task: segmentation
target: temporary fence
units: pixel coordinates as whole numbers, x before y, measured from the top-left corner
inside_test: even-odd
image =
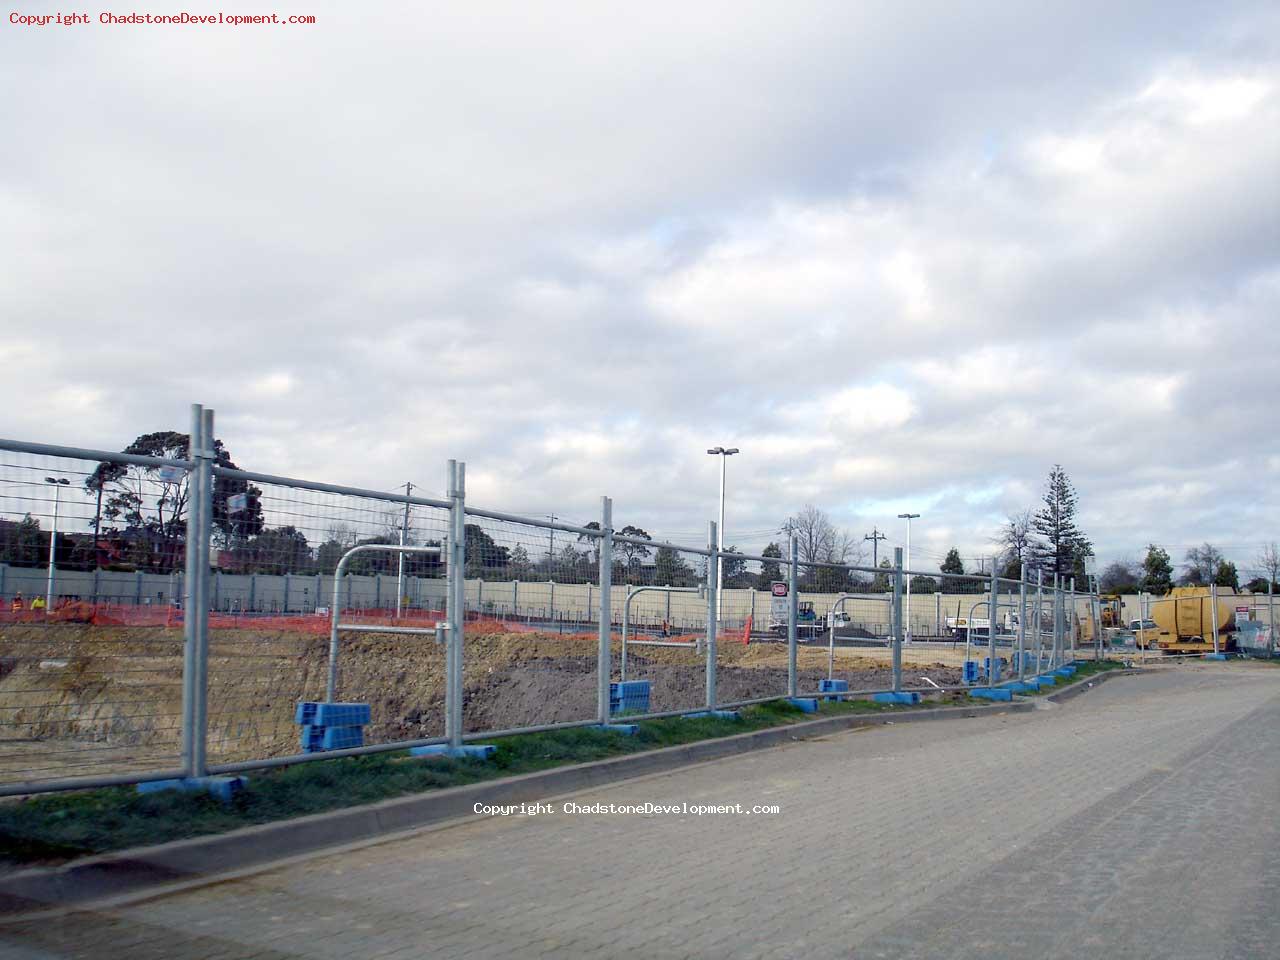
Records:
[[[598,519],[582,525],[484,510],[467,502],[464,464],[449,461],[443,497],[426,497],[274,476],[237,469],[214,439],[212,411],[194,407],[190,433],[159,435],[150,455],[0,440],[0,550],[10,591],[0,617],[0,795],[238,772],[329,757],[433,746],[450,751],[500,735],[725,709],[786,697],[797,700],[987,688],[1058,667],[1077,655],[1075,623],[1097,605],[1088,591],[1073,597],[1067,584],[909,571],[897,550],[891,564],[867,567],[802,558],[794,537],[781,557],[719,549],[715,522],[698,545],[653,541],[639,531],[614,530],[612,501],[602,497]]]

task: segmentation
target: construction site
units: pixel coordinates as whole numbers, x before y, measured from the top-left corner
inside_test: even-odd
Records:
[[[181,744],[183,641],[179,628],[11,623],[0,626],[0,705],[5,717],[0,739],[0,780],[99,775],[112,769],[162,769],[176,762]],[[297,703],[323,699],[328,665],[328,637],[289,629],[248,628],[210,630],[208,742],[211,763],[291,756],[298,753]],[[596,637],[508,631],[499,623],[480,621],[468,625],[464,661],[464,724],[467,731],[503,730],[574,721],[593,712],[596,694]],[[429,639],[363,632],[343,641],[338,696],[370,704],[371,720],[365,728],[366,743],[377,744],[436,737],[444,733],[444,651]],[[652,712],[694,710],[703,703],[706,667],[696,649],[641,647],[629,652],[629,677],[650,682]],[[716,651],[721,697],[737,701],[787,695],[787,649],[779,644],[725,644]],[[889,655],[886,649],[838,648],[833,675],[854,690],[881,690],[893,685]],[[905,658],[912,684],[959,685],[963,653],[932,649]],[[802,648],[798,657],[802,687],[814,691],[829,674],[826,648]],[[611,656],[620,657],[620,641],[615,633]]]

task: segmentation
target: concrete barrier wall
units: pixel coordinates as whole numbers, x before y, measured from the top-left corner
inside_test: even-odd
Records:
[[[466,588],[467,609],[474,614],[538,621],[595,623],[600,601],[599,588],[592,584],[467,580]],[[333,604],[333,576],[238,575],[218,573],[213,576],[211,607],[222,612],[307,613]],[[166,575],[107,571],[58,571],[55,578],[55,596],[144,605],[169,605],[183,596],[183,574]],[[694,593],[645,593],[636,596],[631,605],[632,620],[641,625],[660,625],[665,619],[673,629],[705,629],[707,600]],[[946,617],[967,616],[982,594],[913,594],[909,617],[913,634],[938,635]],[[388,609],[394,607],[397,579],[394,575],[346,576],[340,591],[343,608]],[[750,615],[757,630],[768,627],[771,597],[767,591],[725,589],[720,610],[727,629],[741,629]],[[0,564],[0,595],[6,604],[20,591],[26,601],[45,593],[47,569]],[[879,636],[888,634],[889,595],[865,595],[843,605],[852,622]],[[407,577],[405,589],[408,606],[415,609],[443,609],[446,583],[443,578]],[[820,616],[828,613],[838,594],[800,592],[800,600],[813,602]],[[620,621],[628,587],[614,586],[610,603],[615,624]],[[1237,603],[1254,607],[1265,621],[1267,597],[1241,594]],[[1138,619],[1141,610],[1137,595],[1124,596],[1123,619]],[[1088,617],[1088,604],[1081,599],[1076,605],[1079,617]],[[985,605],[977,607],[977,617],[986,618]]]

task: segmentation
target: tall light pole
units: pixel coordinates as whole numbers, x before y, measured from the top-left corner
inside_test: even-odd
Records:
[[[706,450],[709,455],[720,456],[721,461],[719,509],[719,522],[717,530],[717,549],[722,553],[724,548],[725,508],[725,490],[727,457],[740,453],[739,448],[727,448],[719,446]],[[716,615],[717,623],[722,622],[723,584],[723,562],[717,564],[717,606]]]
[[[65,478],[47,477],[44,482],[54,485],[55,493],[55,504],[53,513],[48,563],[46,601],[46,616],[53,611],[53,600],[58,511],[61,487],[69,485],[70,481]]]
[[[905,599],[906,609],[905,642],[911,643],[911,576],[909,571],[906,577],[906,595]],[[910,570],[911,561],[910,557],[911,539],[911,519],[920,518],[920,514],[910,512],[897,515],[899,519],[907,520],[906,555],[905,564],[908,571]]]

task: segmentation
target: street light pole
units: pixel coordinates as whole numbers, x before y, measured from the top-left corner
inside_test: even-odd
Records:
[[[904,635],[905,642],[911,643],[911,577],[910,572],[911,519],[920,518],[921,514],[910,512],[897,515],[901,519],[906,519],[907,523],[906,552],[906,567],[908,571],[906,578],[906,595],[905,599],[906,609],[905,619],[906,623]]]
[[[45,616],[52,613],[55,570],[55,562],[58,512],[61,486],[69,485],[70,481],[64,478],[45,477],[45,482],[54,485],[55,493],[55,501],[52,522],[48,562]]]
[[[740,452],[738,448],[726,448],[722,446],[707,449],[707,454],[720,456],[721,462],[719,500],[719,523],[717,529],[717,550],[722,554],[724,549],[725,507],[725,491],[727,458]],[[722,611],[723,597],[723,562],[718,562],[717,568],[716,620],[718,625],[723,619]]]

